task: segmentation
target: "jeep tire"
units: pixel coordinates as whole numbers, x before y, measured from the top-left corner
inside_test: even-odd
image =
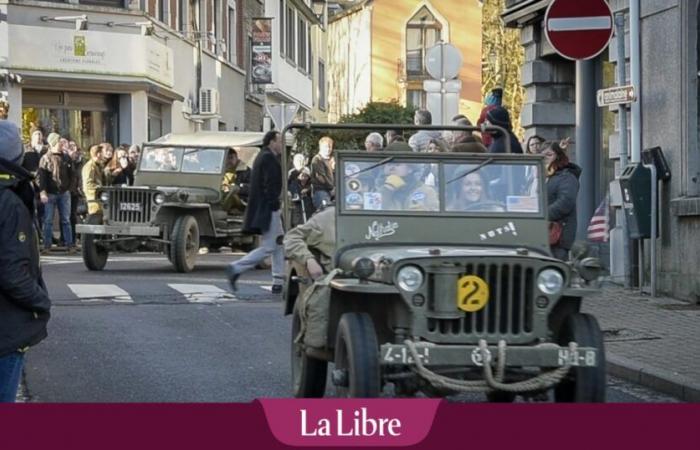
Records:
[[[378,397],[381,392],[381,379],[379,361],[380,354],[377,336],[372,318],[366,313],[345,313],[341,318],[338,326],[335,350],[335,365],[333,377],[338,397],[361,398],[371,398]],[[339,384],[338,380],[343,380]]]
[[[91,271],[102,271],[104,268],[108,259],[109,251],[97,243],[97,239],[99,235],[83,233],[81,236],[82,256],[86,268]],[[87,224],[96,225],[101,224],[101,218],[97,215],[90,215],[87,220]]]
[[[555,402],[561,402],[592,403],[605,402],[606,394],[606,366],[604,349],[603,336],[597,321],[591,314],[575,313],[567,317],[559,334],[558,343],[562,346],[568,346],[569,342],[574,341],[581,347],[593,347],[597,349],[596,367],[586,367],[572,366],[567,376],[554,388]]]
[[[199,243],[200,239],[198,223],[194,217],[190,215],[185,215],[176,220],[172,230],[170,250],[171,261],[177,272],[184,273],[192,271],[194,268],[199,249]]]

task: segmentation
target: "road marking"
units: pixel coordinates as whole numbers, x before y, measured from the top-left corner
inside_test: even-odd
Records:
[[[168,286],[184,295],[188,302],[195,303],[211,303],[230,302],[239,300],[234,295],[214,285],[202,284],[168,284]]]
[[[119,303],[133,303],[133,300],[128,293],[116,285],[108,284],[68,284],[67,286],[72,290],[74,294],[84,302],[97,302],[107,300]]]
[[[269,292],[273,291],[272,290],[272,286],[270,285],[264,285],[260,286],[260,288]]]

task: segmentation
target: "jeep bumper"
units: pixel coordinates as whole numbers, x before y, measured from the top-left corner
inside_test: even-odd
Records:
[[[76,227],[76,233],[83,234],[113,235],[128,236],[137,236],[156,237],[160,236],[161,232],[160,228],[155,226],[139,225],[102,225],[78,224]]]
[[[569,348],[550,343],[531,346],[508,346],[506,350],[505,367],[532,367],[553,368],[565,366],[568,362],[571,366],[594,367],[600,364],[598,350],[592,347],[578,347],[573,353]],[[483,367],[483,359],[478,345],[439,345],[421,342],[415,342],[415,348],[422,363],[425,367],[438,366]],[[411,365],[414,361],[407,346],[399,344],[383,344],[381,348],[381,364],[385,366],[400,365]],[[497,359],[498,347],[494,345],[488,345],[488,352],[493,360]]]

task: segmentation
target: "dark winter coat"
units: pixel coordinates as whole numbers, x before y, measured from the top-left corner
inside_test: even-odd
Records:
[[[0,211],[7,212],[11,210],[12,214],[0,214],[0,357],[36,344],[47,336],[46,326],[50,315],[50,300],[41,273],[39,262],[39,249],[37,229],[35,225],[35,195],[30,181],[32,176],[25,169],[0,158]]]
[[[517,138],[509,131],[508,135],[504,135],[501,133],[496,133],[493,135],[493,139],[490,146],[488,148],[489,153],[507,153],[506,142],[507,139],[510,139],[510,152],[516,154],[522,154],[523,152],[521,145]]]
[[[45,191],[48,194],[62,194],[70,189],[73,178],[72,163],[71,159],[66,155],[62,153],[58,153],[48,152],[41,158],[38,171],[39,185],[41,191]]]
[[[315,192],[316,191],[324,191],[331,192],[335,186],[335,176],[330,164],[329,160],[323,159],[319,153],[313,157],[310,165],[311,177],[311,184]]]
[[[578,165],[570,164],[559,170],[548,178],[546,187],[547,191],[548,217],[548,221],[558,222],[562,224],[563,228],[560,241],[558,246],[567,250],[571,248],[575,240],[577,226],[576,209],[577,197],[579,189],[579,177],[581,173],[581,169]]]
[[[247,234],[264,234],[270,227],[272,212],[280,209],[280,200],[282,188],[282,172],[279,157],[268,148],[263,148],[257,156],[253,164],[250,183],[250,191],[243,224],[243,232]]]

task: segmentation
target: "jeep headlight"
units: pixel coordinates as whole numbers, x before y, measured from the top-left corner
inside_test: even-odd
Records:
[[[537,279],[537,285],[540,291],[546,294],[551,295],[558,294],[563,289],[564,283],[564,277],[560,271],[555,269],[549,268],[540,272]]]
[[[110,197],[110,196],[108,192],[103,192],[100,194],[100,198],[101,202],[106,203],[109,201]]]
[[[156,205],[160,205],[164,203],[165,199],[165,196],[161,193],[157,193],[154,197],[154,202]]]
[[[424,279],[423,273],[419,267],[409,265],[400,269],[397,275],[397,282],[399,287],[404,291],[413,292],[417,291],[423,283]]]

